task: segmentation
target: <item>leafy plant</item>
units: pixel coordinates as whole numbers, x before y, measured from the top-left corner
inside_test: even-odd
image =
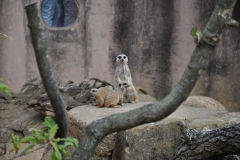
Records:
[[[9,87],[4,84],[3,85],[3,80],[4,79],[0,78],[0,90],[2,91],[10,97],[12,97],[11,93],[10,92]],[[1,33],[0,34],[0,39],[9,39],[13,40],[13,39],[5,34]]]
[[[12,95],[11,95],[9,87],[4,84],[3,83],[4,80],[1,78],[0,79],[0,90],[4,93],[8,95],[10,97],[12,97]]]
[[[40,144],[47,143],[51,144],[54,149],[53,154],[52,152],[51,159],[54,160],[60,160],[62,159],[62,155],[61,153],[65,154],[66,158],[70,158],[70,154],[66,151],[66,147],[69,146],[74,146],[75,148],[78,147],[78,140],[74,138],[55,138],[55,134],[56,134],[58,129],[58,125],[55,122],[51,117],[45,117],[43,125],[47,128],[48,131],[46,133],[41,130],[33,130],[31,134],[31,136],[27,136],[21,139],[17,136],[13,134],[11,136],[14,147],[9,151],[14,151],[18,152],[21,146],[21,143],[30,143],[31,145],[25,149],[19,154],[21,155],[25,155],[30,149],[34,148],[35,145]]]
[[[0,39],[7,39],[14,40],[14,39],[5,34],[1,33],[0,34]]]
[[[195,41],[194,42],[198,44],[200,41],[202,37],[202,34],[200,30],[197,30],[197,28],[193,23],[192,29],[191,27],[190,35],[195,36]]]

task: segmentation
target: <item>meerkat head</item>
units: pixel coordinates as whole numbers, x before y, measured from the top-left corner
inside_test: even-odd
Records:
[[[96,95],[98,91],[98,89],[94,88],[92,88],[90,92],[91,94]]]
[[[121,54],[117,56],[116,59],[117,64],[127,64],[128,62],[128,58],[125,54]]]
[[[118,86],[119,86],[120,89],[122,89],[126,88],[130,86],[127,82],[123,81],[121,81]]]

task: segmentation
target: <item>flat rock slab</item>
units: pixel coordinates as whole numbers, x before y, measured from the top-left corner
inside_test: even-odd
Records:
[[[176,149],[183,141],[181,140],[182,134],[180,128],[182,123],[186,123],[188,128],[196,129],[202,131],[207,131],[230,124],[234,124],[240,121],[240,113],[223,113],[219,110],[210,110],[205,107],[190,107],[182,104],[175,112],[164,119],[160,121],[146,124],[123,131],[111,134],[105,137],[96,149],[94,157],[91,160],[107,159],[111,158],[115,160],[123,160],[136,159],[140,160],[149,159],[164,159],[166,158],[170,159]],[[136,109],[154,102],[140,102],[133,104],[125,104],[119,108],[97,108],[96,106],[90,105],[80,106],[73,109],[69,112],[69,117],[72,121],[73,127],[72,131],[80,131],[75,137],[81,138],[85,131],[86,125],[92,122],[114,114],[121,113]]]
[[[119,106],[119,108],[99,108],[96,106],[91,105],[87,105],[76,107],[68,112],[69,118],[76,122],[80,122],[86,125],[96,120],[98,120],[114,114],[126,112],[131,110],[136,109],[142,106],[153,103],[151,102],[140,102],[138,103],[130,104],[132,103],[126,103],[122,106]]]
[[[152,103],[153,102],[138,102],[140,103],[131,104],[129,103],[123,105],[125,106],[120,106],[120,108],[98,108],[97,106],[89,105],[82,106],[76,107],[68,112],[69,124],[69,132],[71,136],[80,140],[83,135],[85,132],[86,126],[93,121],[101,119],[114,114],[126,112],[131,110],[136,109],[144,105]],[[113,150],[115,146],[116,133],[112,133],[112,134],[107,135],[99,144],[95,151],[95,153],[91,160],[107,160],[111,159]]]

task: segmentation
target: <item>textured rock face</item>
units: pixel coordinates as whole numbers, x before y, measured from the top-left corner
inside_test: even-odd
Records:
[[[116,143],[113,154],[113,160],[124,160],[135,159],[139,160],[154,159],[172,159],[174,152],[177,148],[183,141],[181,140],[182,134],[180,128],[181,123],[187,124],[187,128],[196,129],[202,131],[209,131],[212,129],[230,124],[235,124],[239,122],[240,118],[240,113],[227,113],[223,114],[218,111],[211,111],[205,108],[197,108],[182,106],[173,113],[173,114],[161,121],[154,123],[147,124],[124,131],[117,133]]]
[[[142,103],[129,104],[125,104],[119,108],[97,108],[96,106],[90,105],[80,106],[73,109],[69,112],[68,117],[70,118],[69,131],[71,135],[71,136],[76,138],[81,139],[81,138],[85,132],[86,126],[87,125],[92,122],[99,119],[104,118],[108,116],[113,114],[126,112],[140,107],[146,104],[148,104],[151,102],[140,102]],[[93,156],[91,160],[106,160],[111,159],[113,149],[114,149],[115,145],[116,133],[112,133],[104,138],[95,151],[95,155]]]
[[[219,111],[224,113],[228,112],[227,110],[222,104],[215,100],[211,98],[203,96],[191,96],[187,98],[188,99],[181,104],[186,106],[193,107],[197,107],[206,108],[210,110],[212,110]]]
[[[224,107],[216,101],[206,97],[190,97],[187,101],[182,104],[175,112],[163,120],[153,123],[143,125],[127,130],[111,134],[104,138],[97,148],[94,157],[91,159],[103,159],[126,160],[135,159],[139,160],[152,159],[171,159],[174,152],[183,141],[181,140],[182,134],[180,129],[182,124],[186,124],[187,128],[200,130],[201,131],[206,131],[231,124],[237,124],[240,120],[240,113],[225,113]],[[134,104],[126,104],[119,108],[98,108],[95,106],[89,105],[77,107],[73,109],[69,112],[70,124],[70,134],[74,137],[81,138],[85,131],[86,125],[94,121],[108,116],[113,114],[125,112],[143,106],[152,102],[139,102]],[[153,102],[156,101],[152,98]]]
[[[143,94],[138,94],[138,98],[137,102],[156,102],[154,103],[158,102],[156,99],[149,95]]]

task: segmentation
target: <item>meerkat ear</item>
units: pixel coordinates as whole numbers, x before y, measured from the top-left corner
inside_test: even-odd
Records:
[[[119,84],[119,87],[121,87],[121,84]]]

